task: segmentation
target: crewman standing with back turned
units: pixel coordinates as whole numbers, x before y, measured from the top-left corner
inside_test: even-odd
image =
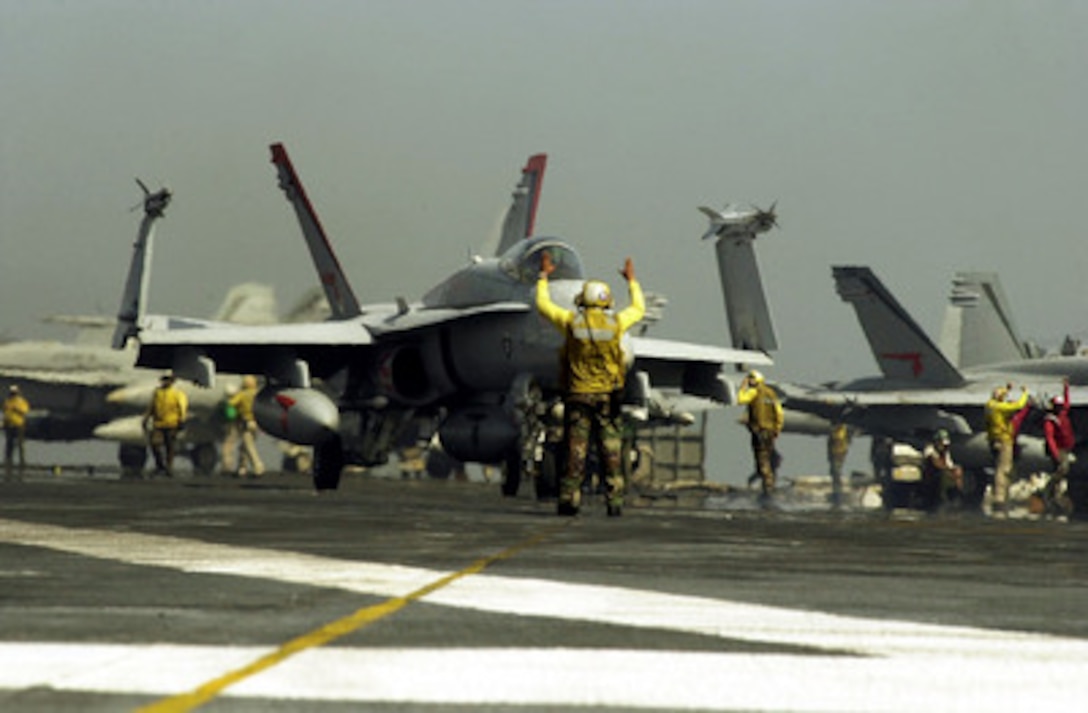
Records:
[[[776,391],[766,383],[763,374],[753,369],[742,381],[738,393],[738,404],[747,406],[747,426],[751,434],[751,445],[757,471],[762,479],[762,496],[764,503],[768,503],[774,492],[776,476],[774,465],[775,444],[784,424],[783,410]]]
[[[553,303],[549,293],[548,278],[554,268],[548,255],[543,253],[536,291],[537,307],[544,317],[564,333],[565,341],[562,353],[565,383],[564,416],[568,455],[566,472],[560,483],[557,514],[570,516],[578,514],[589,447],[596,448],[606,484],[607,511],[609,516],[621,516],[624,493],[620,401],[626,377],[626,366],[621,341],[623,334],[644,316],[645,306],[642,290],[634,275],[633,262],[628,258],[621,273],[628,282],[631,303],[617,314],[611,310],[613,302],[610,288],[606,283],[595,280],[586,281],[580,294],[576,299],[577,313]]]

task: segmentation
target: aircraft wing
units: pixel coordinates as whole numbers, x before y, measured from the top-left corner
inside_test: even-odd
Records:
[[[721,404],[732,404],[735,400],[734,388],[724,376],[725,367],[740,365],[768,365],[774,362],[763,352],[708,346],[677,341],[642,337],[631,337],[631,345],[635,356],[633,370],[646,374],[655,389],[675,389],[691,396],[708,398]]]
[[[772,365],[773,361],[767,354],[759,351],[736,349],[689,343],[678,341],[644,337],[632,337],[631,341],[637,361],[670,360],[716,364]]]
[[[166,329],[146,329],[140,332],[141,356],[137,364],[142,366],[142,353],[149,347],[183,346],[214,347],[218,345],[260,347],[323,345],[338,346],[358,346],[370,344],[374,341],[369,329],[357,321],[345,321],[302,324],[281,324],[241,327],[237,325],[219,325],[212,323],[198,326],[187,320],[184,327],[173,325]]]
[[[174,370],[178,375],[204,386],[214,385],[216,371],[236,374],[261,373],[272,375],[292,384],[309,385],[311,368],[317,376],[331,375],[347,364],[356,348],[369,346],[374,340],[370,332],[358,319],[307,324],[284,324],[253,326],[196,326],[189,320],[180,325],[151,317],[139,333],[140,344],[136,366]]]
[[[359,352],[409,332],[431,329],[469,319],[498,315],[523,314],[531,309],[527,304],[516,302],[502,302],[461,309],[418,309],[390,307],[388,314],[377,310],[352,319],[309,323],[242,326],[208,321],[149,315],[140,332],[140,346],[136,366],[174,370],[183,377],[205,386],[212,385],[216,371],[235,374],[265,373],[295,384],[308,384],[311,370],[314,376],[328,377],[359,357]]]
[[[871,390],[806,386],[776,382],[774,385],[787,401],[874,406],[895,405],[909,405],[938,407],[947,406],[983,406],[990,397],[990,391],[985,389],[905,389]]]
[[[988,392],[956,389],[873,391],[842,390],[782,383],[774,383],[781,396],[784,409],[818,417],[833,422],[844,422],[869,433],[888,435],[899,440],[908,440],[920,433],[931,433],[941,427],[957,433],[972,433],[982,428],[983,408],[989,396]]]
[[[467,308],[435,308],[411,309],[396,311],[380,319],[367,320],[367,325],[376,338],[392,334],[434,327],[453,322],[488,315],[513,314],[523,314],[534,310],[528,304],[520,302],[495,302]]]
[[[111,388],[124,383],[124,375],[118,373],[99,370],[69,371],[60,371],[45,369],[23,368],[0,368],[0,382],[21,384],[25,387],[30,382],[61,386],[102,388]]]

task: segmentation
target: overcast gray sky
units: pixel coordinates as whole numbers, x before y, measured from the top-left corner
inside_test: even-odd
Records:
[[[202,315],[213,311],[230,285],[251,279],[275,284],[282,306],[315,282],[291,209],[277,188],[267,144],[284,141],[362,300],[416,297],[486,242],[528,154],[550,154],[537,232],[563,236],[577,246],[590,270],[610,279],[629,254],[644,285],[671,299],[659,335],[725,345],[724,316],[711,247],[698,241],[706,223],[696,205],[778,201],[781,226],[757,246],[782,346],[771,377],[816,382],[876,372],[851,310],[833,294],[831,264],[870,264],[935,337],[955,269],[998,270],[1023,333],[1047,343],[1086,328],[1080,283],[1087,266],[1079,221],[1088,177],[1087,4],[1073,0],[727,1],[492,0],[363,2],[181,1],[0,2],[0,333],[10,338],[65,335],[36,321],[50,312],[115,312],[139,214],[127,212],[141,198],[132,177],[170,186],[176,198],[159,229],[150,302],[152,311]],[[743,435],[729,425],[734,412],[713,420],[712,464],[739,450],[748,467]]]

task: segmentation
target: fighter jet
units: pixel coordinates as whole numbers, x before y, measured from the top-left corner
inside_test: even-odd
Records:
[[[401,427],[421,414],[434,414],[441,443],[452,457],[465,462],[506,463],[515,483],[522,449],[520,415],[533,394],[553,395],[560,389],[559,351],[562,336],[535,311],[534,289],[544,253],[557,268],[549,282],[554,301],[572,305],[587,276],[574,247],[557,237],[537,236],[515,242],[500,257],[477,257],[412,303],[400,296],[392,303],[360,305],[281,144],[271,146],[280,184],[299,219],[331,307],[332,318],[323,322],[246,327],[144,313],[152,240],[145,230],[136,244],[118,318],[115,347],[137,338],[139,366],[166,369],[206,387],[215,383],[217,374],[261,373],[267,382],[255,401],[255,415],[260,427],[274,437],[315,448],[314,483],[318,491],[336,488],[346,459],[369,465],[385,461]],[[628,383],[629,398],[666,411],[668,395],[694,397],[719,404],[731,403],[735,389],[728,370],[736,364],[766,365],[772,361],[764,352],[633,336],[623,344],[631,362]],[[149,211],[146,216],[151,223],[162,216]]]
[[[958,344],[965,361],[961,369],[954,366],[868,267],[844,266],[832,268],[838,294],[853,306],[882,375],[816,385],[773,381],[783,398],[787,431],[824,436],[831,423],[842,422],[867,435],[882,437],[921,448],[939,428],[952,433],[954,458],[968,471],[976,488],[983,488],[992,459],[985,433],[984,406],[995,387],[1008,384],[1026,387],[1040,402],[1062,393],[1062,379],[1070,379],[1075,432],[1088,433],[1088,358],[1081,356],[1030,357],[1034,352],[1021,344],[1002,294],[989,277],[969,273],[959,282],[958,308],[971,298],[964,294],[969,284],[989,287],[979,313],[966,319]],[[760,331],[753,328],[732,329],[734,343],[769,349],[774,337],[751,241],[760,233],[754,230],[741,238],[730,238],[722,218],[701,207],[712,223],[704,238],[723,232],[717,246],[728,315],[755,315],[755,322],[767,323]],[[1021,474],[1051,469],[1037,420],[1028,420],[1022,426],[1017,464]],[[1077,448],[1076,485],[1070,485],[1081,501],[1079,509],[1087,509],[1088,447],[1082,441]],[[727,271],[722,254],[738,253],[742,270]],[[994,346],[993,358],[983,357],[985,346]],[[750,225],[756,225],[754,210],[747,212]],[[946,333],[956,337],[956,329],[948,326]],[[1004,320],[1001,330],[993,324],[994,320]],[[774,223],[765,216],[760,224]]]
[[[112,327],[115,321],[93,316],[62,316],[45,318],[50,322],[82,327],[75,342],[23,340],[0,344],[0,384],[18,384],[32,406],[27,423],[27,438],[32,441],[67,442],[96,439],[118,442],[118,461],[124,469],[141,469],[146,459],[146,434],[142,428],[140,415],[146,407],[160,374],[135,367],[135,350],[116,351],[110,347],[108,333],[102,334],[106,326]],[[217,444],[221,437],[222,423],[213,418],[222,394],[218,391],[187,389],[190,394],[192,419],[183,436],[183,446],[195,469],[204,473],[210,473],[218,463]],[[245,284],[231,289],[219,312],[220,317],[229,321],[256,319],[269,292],[267,285]]]
[[[118,442],[118,461],[124,470],[141,470],[146,460],[146,437],[140,419],[161,374],[135,367],[135,349],[119,351],[110,348],[109,329],[115,326],[115,319],[94,315],[56,315],[45,318],[49,322],[76,327],[80,330],[75,342],[24,340],[0,344],[0,384],[18,384],[33,408],[27,420],[27,438],[36,441],[67,442],[96,439]],[[221,440],[223,422],[215,417],[223,392],[189,389],[191,419],[181,441],[197,472],[211,473],[218,464],[217,444]],[[277,319],[274,293],[268,285],[245,283],[231,288],[213,318],[220,321],[243,324],[273,323]],[[171,194],[167,188],[152,193],[140,179],[136,180],[143,192],[141,232],[148,231],[169,205]]]
[[[1062,393],[1063,378],[1074,384],[1071,394],[1076,431],[1084,434],[1088,419],[1088,361],[1085,357],[1059,357],[983,363],[957,370],[868,267],[833,267],[833,274],[840,297],[853,305],[883,375],[876,377],[812,387],[783,384],[787,407],[843,421],[870,433],[919,447],[942,427],[952,433],[954,458],[973,476],[976,489],[984,486],[985,478],[981,471],[992,463],[984,425],[984,405],[997,385],[1025,386],[1039,403]],[[1040,423],[1029,419],[1022,425],[1017,463],[1021,475],[1052,468],[1041,437]],[[1079,458],[1085,454],[1083,444],[1077,448]]]

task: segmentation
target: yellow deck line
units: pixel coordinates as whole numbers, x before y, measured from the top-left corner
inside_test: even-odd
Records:
[[[479,573],[496,562],[509,558],[523,550],[538,544],[575,520],[565,520],[560,526],[552,526],[521,542],[492,555],[475,561],[463,569],[436,580],[406,595],[389,599],[381,603],[361,609],[350,615],[334,621],[285,643],[274,651],[257,659],[251,663],[201,685],[192,691],[163,699],[137,709],[137,713],[183,713],[209,702],[231,685],[262,672],[303,651],[321,646],[373,623],[400,610],[408,604],[446,586],[459,579]]]

